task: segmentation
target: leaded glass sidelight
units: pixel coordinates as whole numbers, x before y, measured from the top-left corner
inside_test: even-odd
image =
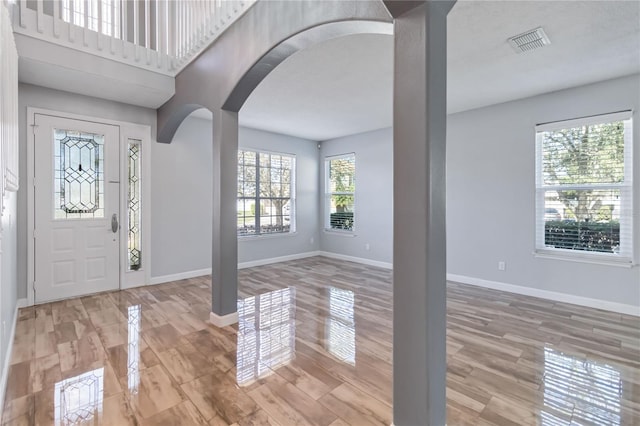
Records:
[[[60,129],[54,129],[54,219],[104,218],[104,135]]]
[[[142,266],[141,259],[141,180],[141,140],[129,139],[128,146],[128,270],[138,270]]]

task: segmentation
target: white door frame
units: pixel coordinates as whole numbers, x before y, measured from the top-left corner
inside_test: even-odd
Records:
[[[35,267],[35,249],[34,238],[35,216],[34,212],[35,200],[34,176],[35,172],[35,136],[33,131],[35,124],[35,115],[38,114],[117,126],[120,131],[120,165],[127,165],[128,143],[129,139],[141,140],[142,170],[141,230],[142,234],[142,267],[136,271],[128,271],[126,262],[128,237],[127,231],[123,226],[120,236],[119,260],[120,266],[120,289],[126,289],[150,284],[151,257],[150,252],[150,188],[151,130],[150,126],[87,116],[33,107],[27,107],[27,124],[26,128],[27,142],[27,285],[27,298],[29,307],[35,304],[35,289],[34,285]],[[126,166],[120,168],[120,211],[121,223],[125,224],[128,216],[127,201],[127,193],[128,171]]]

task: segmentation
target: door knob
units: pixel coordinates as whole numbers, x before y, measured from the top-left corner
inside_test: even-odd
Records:
[[[119,226],[117,214],[114,213],[112,216],[111,221],[111,229],[113,233],[114,233],[118,232],[119,228]]]

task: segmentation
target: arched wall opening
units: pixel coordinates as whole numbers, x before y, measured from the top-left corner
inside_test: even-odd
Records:
[[[401,385],[394,387],[394,424],[446,424],[446,358],[445,354],[446,318],[445,160],[446,126],[446,16],[455,2],[328,2],[260,2],[222,38],[176,78],[177,95],[157,112],[162,142],[170,142],[176,119],[174,113],[188,104],[206,105],[213,113],[213,154],[212,303],[211,322],[219,328],[237,322],[237,244],[236,221],[238,126],[238,111],[248,96],[266,74],[285,57],[305,44],[304,32],[331,22],[389,21],[389,12],[394,16],[394,177],[394,323],[394,357],[393,380]],[[238,46],[247,47],[247,51],[237,52]],[[283,22],[283,26],[274,26],[272,22]]]
[[[365,33],[345,35],[320,42],[297,52],[281,63],[254,89],[239,112],[239,148],[263,157],[270,154],[292,155],[296,163],[295,184],[291,189],[295,213],[290,219],[295,222],[295,233],[287,233],[287,238],[256,239],[255,234],[266,232],[289,232],[269,229],[271,225],[278,224],[280,210],[269,205],[269,195],[277,196],[282,186],[260,185],[270,191],[255,197],[249,186],[246,194],[239,194],[238,209],[245,222],[238,241],[238,263],[269,261],[284,256],[301,258],[319,252],[324,255],[350,257],[381,266],[390,268],[392,260],[393,197],[392,149],[393,35]],[[357,197],[327,197],[325,161],[333,157],[334,164],[344,164],[338,158],[350,155],[355,158]],[[342,226],[329,218],[342,217],[338,210],[351,217],[348,227]],[[264,202],[265,214],[255,218],[257,198]],[[249,175],[256,172],[249,166]]]

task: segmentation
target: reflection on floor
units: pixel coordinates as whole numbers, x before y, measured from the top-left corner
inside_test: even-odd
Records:
[[[391,424],[391,271],[319,257],[240,271],[239,324],[221,329],[208,325],[210,286],[207,277],[48,304],[20,311],[12,357],[2,425],[134,424],[151,425],[305,424],[320,425]],[[640,424],[640,318],[459,285],[449,284],[447,345],[448,367],[448,423],[480,425],[569,424],[624,425]]]

